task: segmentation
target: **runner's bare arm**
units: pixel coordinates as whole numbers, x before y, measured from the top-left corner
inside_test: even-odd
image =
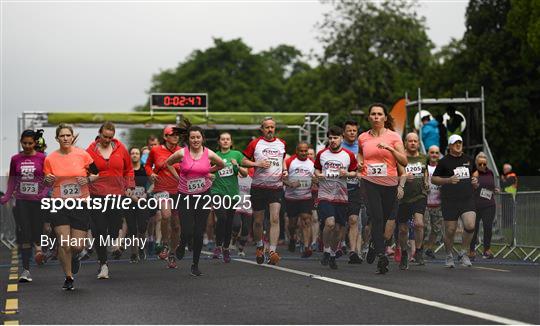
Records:
[[[212,164],[213,164],[210,170],[210,173],[214,173],[224,168],[225,166],[224,162],[223,161],[214,151],[210,150],[208,150],[208,156]]]
[[[245,156],[242,160],[242,161],[241,165],[248,168],[253,167],[261,167],[261,162],[256,162],[251,160],[246,157]]]

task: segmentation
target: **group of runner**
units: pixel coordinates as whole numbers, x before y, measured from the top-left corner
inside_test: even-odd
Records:
[[[393,237],[396,244],[395,256],[401,255],[399,266],[403,271],[409,268],[409,251],[417,265],[424,265],[424,253],[434,259],[433,250],[438,235],[443,228],[447,267],[454,268],[453,245],[458,218],[463,221],[463,249],[457,257],[463,266],[472,266],[467,250],[475,246],[475,212],[480,202],[485,220],[490,217],[495,187],[486,173],[486,163],[475,169],[475,162],[463,152],[463,140],[457,134],[449,138],[449,153],[442,158],[436,145],[429,148],[428,158],[419,153],[419,137],[414,132],[405,136],[405,144],[393,128],[392,118],[383,104],[375,103],[368,108],[369,130],[360,134],[356,121],[345,121],[344,128],[333,126],[327,131],[327,147],[317,152],[309,143],[299,142],[293,155],[288,156],[286,142],[276,136],[276,123],[270,116],[261,122],[261,136],[251,141],[243,152],[234,150],[230,132],[219,133],[216,152],[206,147],[204,130],[184,120],[178,125],[165,127],[160,138],[150,138],[145,148],[127,148],[115,137],[115,125],[109,122],[102,124],[95,141],[84,150],[74,145],[77,137],[71,125],[61,124],[55,129],[59,148],[45,155],[37,145],[42,142],[42,131],[25,130],[21,136],[22,151],[12,157],[7,192],[0,200],[3,205],[14,197],[17,240],[21,250],[23,270],[19,281],[31,281],[30,262],[34,246],[36,262],[43,263],[45,250],[40,247],[41,234],[46,233],[52,238],[72,240],[57,243],[58,256],[65,275],[63,289],[71,290],[82,259],[86,258],[91,250],[96,250],[99,264],[96,278],[109,279],[107,246],[98,241],[89,246],[87,240],[101,238],[121,239],[127,237],[147,241],[148,248],[155,249],[168,268],[177,268],[177,259],[183,259],[187,249],[193,252],[191,275],[200,276],[199,262],[208,220],[216,218],[214,258],[221,258],[226,263],[231,261],[231,245],[233,241],[241,257],[251,232],[255,247],[256,263],[277,265],[281,258],[277,250],[280,234],[280,213],[287,211],[289,250],[293,252],[299,243],[302,258],[308,258],[320,247],[322,251],[321,264],[337,270],[336,259],[348,251],[349,264],[372,263],[377,259],[376,273],[388,273],[388,251]],[[42,211],[40,200],[49,197],[61,200],[90,198],[105,201],[112,195],[130,199],[130,209],[109,208],[102,210],[84,206],[80,209],[63,208],[54,213]],[[146,257],[145,249],[138,245],[131,245],[130,261],[135,263]],[[126,248],[112,241],[112,256],[118,259]],[[151,198],[159,204],[157,209],[140,207]],[[425,226],[431,230],[427,243],[423,244]],[[414,240],[414,247],[410,250],[408,240]]]

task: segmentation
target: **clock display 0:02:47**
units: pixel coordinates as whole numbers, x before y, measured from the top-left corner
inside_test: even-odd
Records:
[[[163,100],[163,104],[166,106],[189,106],[187,105],[196,106],[201,106],[203,102],[201,96],[164,96]]]

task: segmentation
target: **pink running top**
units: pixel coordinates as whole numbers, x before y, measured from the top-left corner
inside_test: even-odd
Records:
[[[210,177],[210,171],[211,167],[208,153],[208,149],[204,146],[203,154],[199,159],[195,160],[191,157],[189,147],[185,146],[184,149],[184,156],[182,162],[180,163],[179,184],[178,189],[181,194],[188,195],[200,194],[206,192],[212,185]]]
[[[391,152],[385,149],[381,149],[376,146],[380,143],[383,142],[390,146],[394,147],[397,144],[403,144],[401,137],[395,132],[387,129],[384,133],[378,137],[374,137],[369,131],[362,133],[359,137],[359,151],[363,156],[363,168],[361,172],[361,178],[382,186],[396,186],[398,183],[397,161]]]

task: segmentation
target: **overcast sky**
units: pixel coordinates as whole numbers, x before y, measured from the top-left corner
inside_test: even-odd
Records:
[[[0,172],[3,176],[9,168],[9,159],[17,150],[17,117],[25,110],[87,112],[95,111],[126,112],[146,101],[152,75],[163,69],[173,68],[195,49],[205,49],[212,45],[212,37],[227,39],[240,38],[257,52],[281,44],[293,45],[305,53],[322,51],[316,38],[318,34],[315,24],[322,21],[324,13],[332,8],[319,2],[272,2],[268,1],[238,2],[206,2],[140,1],[136,2],[72,1],[68,2],[38,1],[1,1],[1,125]],[[465,30],[464,17],[467,1],[422,1],[418,13],[426,17],[429,37],[439,47],[446,44],[453,38],[461,38]],[[95,129],[82,132],[79,145],[85,148],[96,133]],[[57,148],[50,131],[46,130],[49,150]]]

